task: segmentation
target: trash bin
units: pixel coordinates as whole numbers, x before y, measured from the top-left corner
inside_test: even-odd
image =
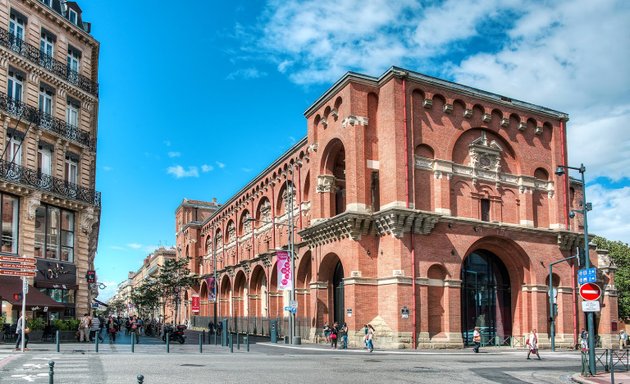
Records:
[[[289,336],[284,336],[284,344],[289,344]]]
[[[299,336],[294,336],[293,341],[293,345],[301,345],[301,337]]]

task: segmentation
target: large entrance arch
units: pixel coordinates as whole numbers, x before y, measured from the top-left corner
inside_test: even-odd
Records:
[[[499,342],[512,335],[512,312],[510,282],[509,274],[504,264],[496,255],[489,251],[480,249],[470,254],[464,261],[461,274],[462,282],[462,303],[461,307],[462,315],[462,335],[465,345],[471,345],[474,327],[480,327],[483,342],[494,342],[499,338]]]

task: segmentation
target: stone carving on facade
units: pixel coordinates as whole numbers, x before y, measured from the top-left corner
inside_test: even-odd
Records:
[[[236,233],[235,226],[233,222],[230,222],[227,229],[228,235],[228,244],[234,242],[236,238]]]
[[[287,188],[283,191],[282,198],[284,212],[289,212],[289,206],[291,203],[290,199],[293,201],[292,206],[295,207],[296,195],[296,189],[291,187],[290,185],[287,185]]]
[[[335,177],[332,175],[319,175],[317,179],[317,184],[316,191],[319,193],[326,193],[335,192],[336,190],[336,186]]]
[[[469,145],[470,166],[474,168],[496,172],[500,172],[501,168],[500,164],[502,148],[494,140],[490,142],[487,139],[485,131],[482,131],[481,136]]]
[[[27,216],[30,221],[34,220],[36,216],[36,210],[41,204],[41,198],[42,196],[40,192],[36,192],[29,196],[26,201],[27,205]]]
[[[243,230],[244,234],[247,234],[251,233],[252,229],[251,215],[248,211],[244,214],[243,219]]]
[[[579,234],[568,232],[558,234],[557,238],[557,242],[560,249],[564,251],[568,251],[572,250],[580,244],[580,238]]]
[[[443,112],[447,114],[448,114],[452,113],[453,109],[453,105],[451,104],[444,104],[443,108]]]
[[[366,117],[350,115],[342,120],[342,128],[346,128],[348,125],[355,126],[359,125],[366,126],[368,125],[368,118]]]
[[[265,222],[270,222],[271,220],[271,206],[269,201],[265,200],[260,209],[261,215],[261,220]]]
[[[91,233],[93,226],[97,221],[97,216],[94,211],[94,207],[89,207],[83,211],[81,215],[81,219],[80,226],[82,232],[87,234]]]
[[[316,152],[318,148],[318,144],[316,143],[312,143],[314,144],[310,144],[307,148],[307,152],[310,153]]]

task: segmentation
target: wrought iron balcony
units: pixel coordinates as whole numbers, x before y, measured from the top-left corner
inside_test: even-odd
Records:
[[[0,109],[13,116],[36,125],[43,129],[57,133],[63,137],[88,147],[94,151],[96,147],[96,143],[89,132],[84,131],[75,126],[69,124],[62,120],[45,113],[41,112],[36,108],[28,105],[20,101],[10,98],[4,93],[0,91]]]
[[[94,190],[82,187],[78,185],[19,165],[5,160],[0,160],[0,179],[13,183],[23,185],[60,196],[63,198],[76,200],[100,207],[101,205],[101,193]]]
[[[98,83],[94,82],[89,78],[69,69],[67,63],[61,62],[46,54],[40,51],[40,48],[32,45],[18,38],[3,28],[0,28],[0,45],[24,57],[33,63],[48,70],[58,76],[64,79],[85,91],[98,97]]]

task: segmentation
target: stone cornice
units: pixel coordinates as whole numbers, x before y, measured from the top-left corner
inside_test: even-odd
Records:
[[[441,215],[433,213],[423,212],[411,209],[403,208],[393,207],[388,209],[377,212],[373,215],[376,229],[379,235],[392,235],[400,239],[406,233],[413,231],[414,234],[422,234],[426,235],[430,233],[440,219]]]
[[[369,233],[373,233],[373,226],[371,214],[367,213],[345,212],[334,217],[320,221],[298,232],[304,241],[311,247],[321,245],[348,238],[355,240],[359,240],[361,236]]]

